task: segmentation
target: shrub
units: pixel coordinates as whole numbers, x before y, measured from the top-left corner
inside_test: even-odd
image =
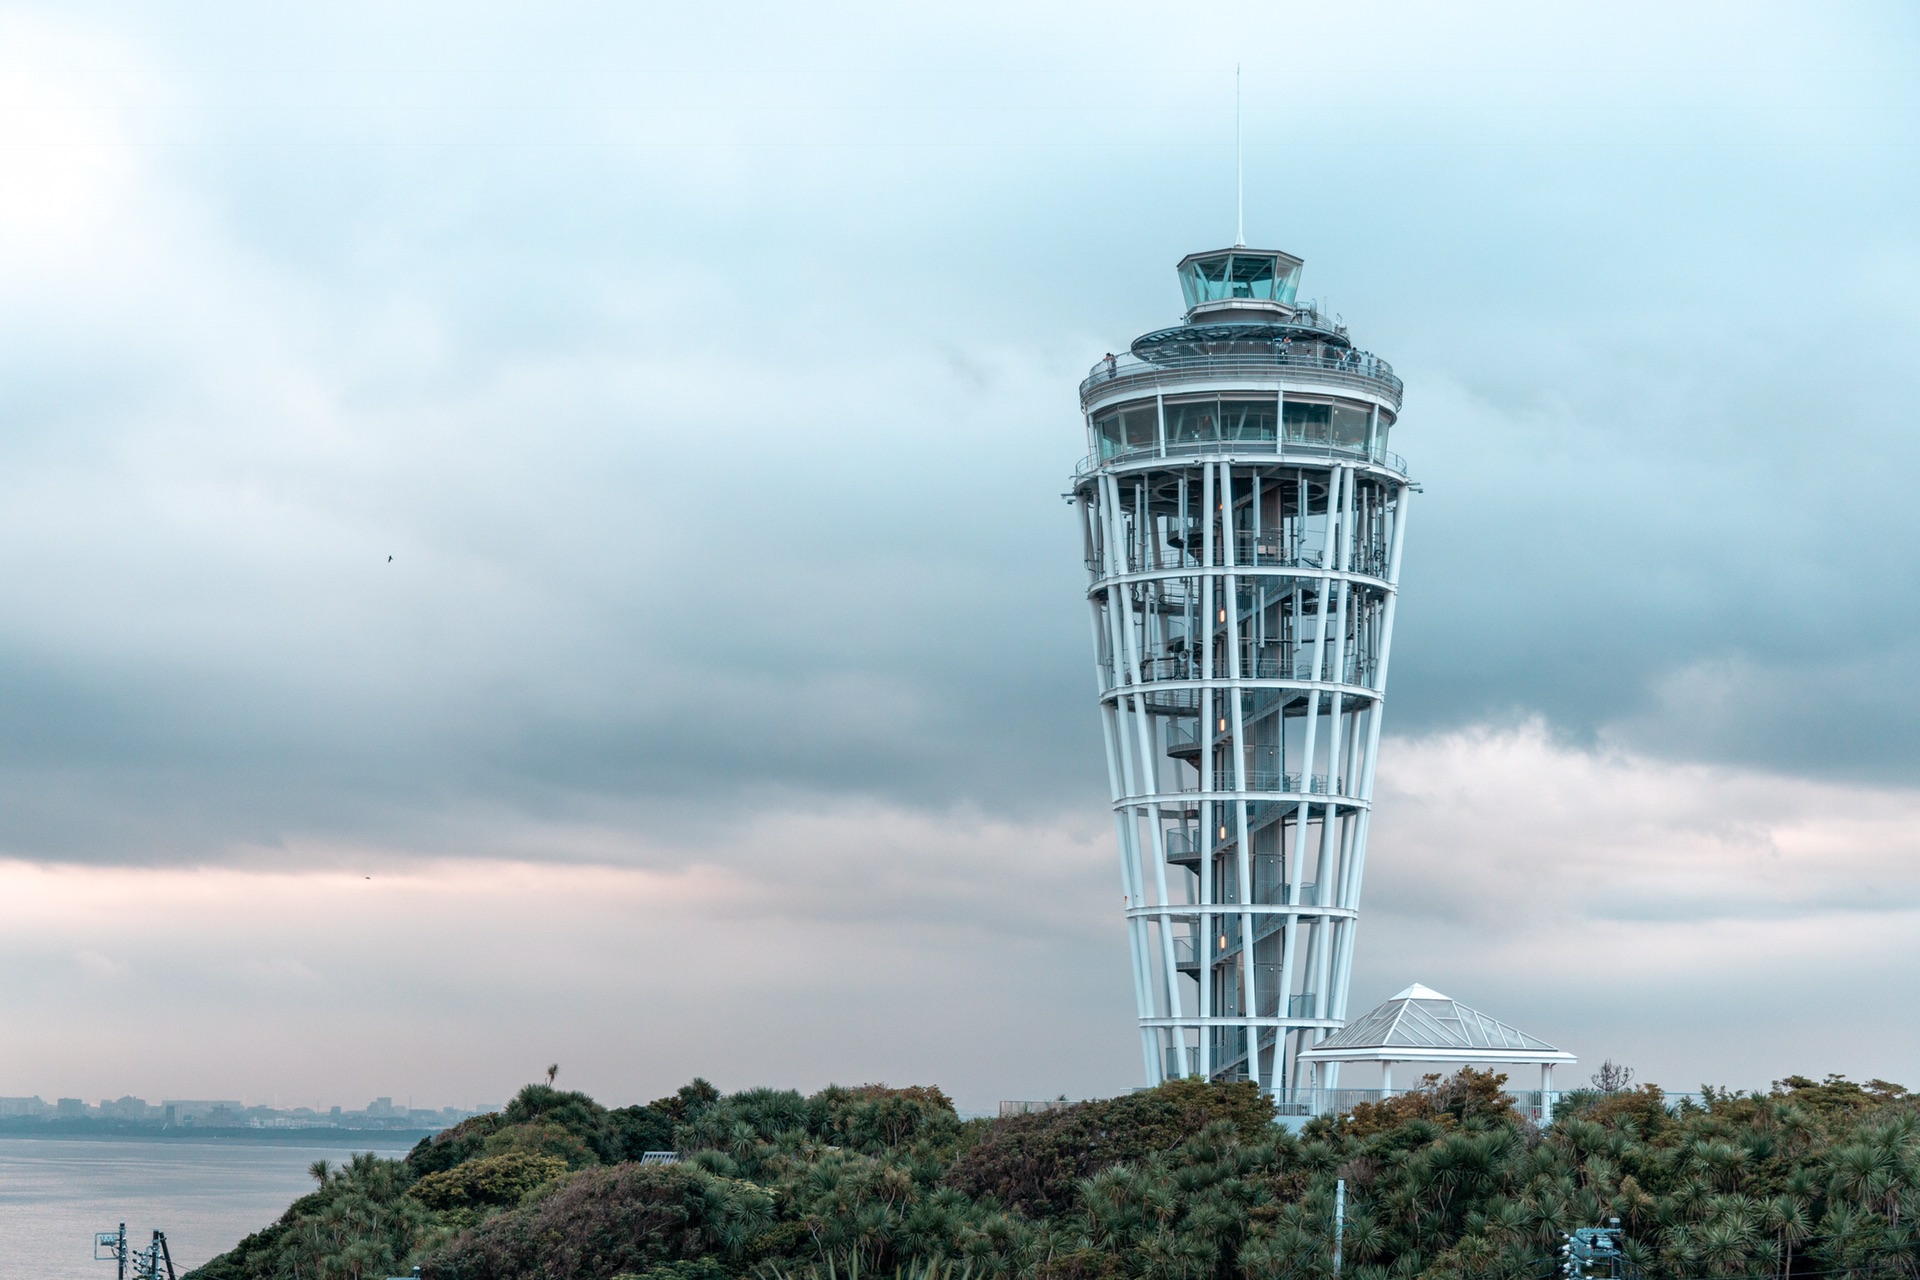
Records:
[[[1862,1111],[1913,1099],[1913,1095],[1903,1086],[1876,1079],[1868,1081],[1864,1086],[1838,1075],[1831,1074],[1818,1083],[1805,1076],[1793,1075],[1773,1082],[1772,1095],[1789,1100],[1816,1114],[1827,1115]]]
[[[737,1255],[772,1220],[773,1200],[760,1186],[716,1177],[690,1165],[621,1165],[588,1170],[571,1178],[552,1195],[493,1216],[431,1252],[420,1262],[427,1280],[609,1280],[624,1272],[642,1273],[677,1260],[695,1262],[705,1257]]]
[[[1664,1093],[1658,1086],[1649,1084],[1632,1089],[1623,1089],[1610,1094],[1585,1090],[1565,1095],[1555,1109],[1555,1123],[1575,1118],[1610,1127],[1617,1127],[1624,1122],[1631,1122],[1640,1134],[1651,1134],[1666,1124],[1670,1118],[1666,1108]]]
[[[675,1128],[675,1144],[680,1150],[723,1149],[739,1143],[743,1134],[755,1141],[767,1141],[784,1132],[807,1129],[810,1112],[806,1100],[796,1091],[759,1088],[733,1094],[702,1110]]]
[[[644,1272],[623,1272],[613,1280],[734,1280],[732,1271],[724,1265],[708,1257],[693,1261],[677,1261],[656,1266]]]
[[[1308,1132],[1318,1135],[1330,1130],[1345,1136],[1364,1137],[1416,1121],[1426,1121],[1446,1128],[1517,1124],[1522,1120],[1504,1090],[1505,1074],[1464,1068],[1449,1078],[1433,1074],[1425,1075],[1419,1088],[1373,1103],[1361,1103],[1345,1116],[1311,1122]]]
[[[502,1126],[500,1113],[488,1113],[468,1118],[450,1128],[422,1139],[412,1149],[404,1162],[416,1176],[443,1171],[480,1154],[486,1140]]]
[[[1029,1214],[1062,1213],[1073,1206],[1078,1182],[1116,1164],[1137,1162],[1156,1152],[1172,1148],[1217,1120],[1226,1120],[1249,1142],[1266,1137],[1274,1115],[1272,1104],[1252,1082],[1216,1083],[1179,1079],[1139,1093],[990,1122],[981,1138],[962,1153],[947,1178],[948,1184],[971,1196],[991,1195],[1005,1207]]]
[[[619,1141],[606,1109],[588,1095],[575,1091],[560,1091],[546,1085],[533,1084],[524,1087],[501,1113],[502,1127],[532,1124],[555,1126],[573,1135],[601,1162],[614,1163],[620,1161]]]
[[[635,1161],[648,1151],[674,1150],[674,1118],[655,1103],[644,1106],[631,1106],[610,1110],[607,1117],[608,1127],[617,1148],[617,1161]]]
[[[809,1098],[810,1128],[824,1142],[871,1154],[928,1140],[951,1145],[959,1133],[959,1121],[951,1100],[939,1088],[928,1086],[890,1087],[883,1085],[865,1085],[854,1088],[832,1086]]]
[[[482,1145],[481,1155],[498,1156],[510,1153],[521,1153],[559,1159],[568,1169],[580,1169],[601,1163],[596,1151],[573,1130],[547,1120],[504,1127],[488,1137]]]
[[[453,1169],[426,1175],[409,1188],[408,1195],[435,1210],[517,1205],[527,1192],[568,1172],[568,1163],[559,1157],[524,1151],[514,1151],[462,1163]]]

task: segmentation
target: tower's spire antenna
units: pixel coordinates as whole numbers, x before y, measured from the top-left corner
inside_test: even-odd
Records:
[[[1236,159],[1236,247],[1244,247],[1244,172],[1242,139],[1241,72],[1240,64],[1236,63],[1236,115],[1235,119]]]

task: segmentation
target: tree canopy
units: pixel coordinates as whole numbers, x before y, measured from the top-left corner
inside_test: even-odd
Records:
[[[1289,1132],[1253,1086],[1188,1081],[1029,1115],[963,1122],[938,1088],[833,1087],[812,1095],[762,1088],[724,1096],[701,1080],[645,1106],[608,1109],[583,1094],[530,1084],[505,1108],[424,1140],[402,1161],[359,1155],[340,1168],[314,1167],[317,1186],[274,1223],[192,1273],[197,1280],[380,1280],[419,1265],[425,1280],[854,1280],[873,1272],[919,1280],[1310,1280],[1331,1277],[1335,1181],[1345,1180],[1344,1275],[1352,1280],[1542,1280],[1556,1273],[1560,1232],[1620,1217],[1634,1274],[1649,1280],[1707,1277],[1920,1277],[1920,1101],[1896,1084],[1788,1077],[1764,1093],[1706,1092],[1704,1103],[1670,1103],[1658,1088],[1613,1086],[1570,1096],[1543,1130],[1516,1113],[1498,1075],[1469,1071]],[[671,1150],[678,1163],[639,1163],[644,1152]]]

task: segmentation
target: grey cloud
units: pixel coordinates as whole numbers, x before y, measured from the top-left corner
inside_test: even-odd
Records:
[[[0,563],[15,586],[0,626],[0,757],[15,761],[0,845],[20,855],[107,861],[244,857],[320,835],[417,848],[492,848],[470,811],[638,821],[680,832],[813,797],[1040,819],[1104,805],[1075,529],[1058,494],[1082,444],[1072,388],[1090,360],[1175,313],[1170,261],[1225,231],[1224,128],[1208,74],[1162,70],[1175,32],[1033,30],[1031,48],[906,74],[927,33],[883,26],[862,71],[840,68],[826,43],[752,40],[703,88],[703,29],[547,42],[553,62],[500,71],[514,17],[460,37],[436,86],[397,70],[421,33],[386,29],[373,47],[326,32],[188,47],[221,24],[217,5],[187,16],[147,52],[201,109],[159,109],[138,125],[178,145],[137,152],[161,217],[114,208],[167,262],[73,305],[0,375]],[[1893,164],[1916,118],[1898,80],[1849,81],[1886,56],[1831,31],[1849,53],[1783,88],[1766,70],[1787,37],[1756,26],[1752,49],[1680,22],[1665,31],[1678,61],[1624,102],[1603,80],[1441,76],[1448,42],[1547,56],[1492,12],[1443,39],[1411,8],[1382,26],[1402,75],[1352,68],[1353,30],[1302,27],[1299,65],[1255,67],[1248,83],[1253,231],[1308,256],[1308,284],[1409,377],[1408,414],[1395,442],[1423,483],[1396,649],[1392,725],[1413,732],[1540,714],[1568,739],[1834,776],[1900,778],[1920,757],[1911,700],[1914,537],[1894,476],[1912,462],[1912,305],[1911,170]],[[1775,132],[1769,101],[1825,101],[1859,145]],[[1303,131],[1289,105],[1300,85],[1353,105],[1347,126]],[[1720,96],[1703,107],[1691,56],[1718,59]],[[15,300],[6,329],[34,330],[46,306]],[[290,70],[269,82],[250,69],[274,49]]]

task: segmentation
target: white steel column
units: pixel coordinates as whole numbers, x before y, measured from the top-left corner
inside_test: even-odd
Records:
[[[1127,899],[1130,947],[1136,981],[1136,999],[1144,1020],[1158,1012],[1152,993],[1152,966],[1147,944],[1147,923],[1134,912],[1146,903],[1140,871],[1136,824],[1132,821],[1130,809],[1116,805],[1115,816]],[[1114,606],[1115,586],[1107,587],[1104,611],[1108,635],[1107,647],[1114,691],[1113,700],[1103,702],[1103,724],[1111,769],[1117,754],[1120,766],[1116,775],[1121,801],[1132,793],[1130,757],[1120,724],[1121,690],[1124,686],[1121,651],[1116,627],[1124,624]],[[1094,527],[1109,580],[1124,572],[1125,562],[1113,529],[1097,522]],[[1148,1080],[1157,1084],[1165,1074],[1152,1029],[1142,1024],[1143,1051],[1148,1061]],[[1100,510],[1111,512],[1113,507],[1106,500],[1098,504]],[[1095,605],[1096,627],[1102,609]]]
[[[1315,905],[1321,909],[1313,934],[1311,1017],[1328,1017],[1328,984],[1331,975],[1333,918],[1324,909],[1333,905],[1336,869],[1334,862],[1341,800],[1347,790],[1341,772],[1343,696],[1339,686],[1344,683],[1345,644],[1348,595],[1347,579],[1328,573],[1328,590],[1337,591],[1331,670],[1328,674],[1335,687],[1329,696],[1329,715],[1327,800],[1323,808],[1319,859],[1316,870]],[[1353,469],[1342,467],[1335,470],[1336,516],[1330,514],[1330,523],[1343,534],[1352,502]],[[1334,540],[1334,557],[1328,568],[1344,575],[1349,558],[1350,538],[1338,535]]]
[[[1257,1077],[1257,1031],[1250,1019],[1256,1016],[1253,949],[1253,914],[1245,908],[1250,904],[1253,890],[1245,796],[1248,790],[1242,680],[1245,674],[1240,663],[1238,577],[1231,571],[1236,565],[1236,537],[1233,530],[1234,497],[1231,460],[1220,464],[1223,565],[1229,570],[1224,577],[1226,639],[1233,758],[1235,798],[1232,802],[1235,826],[1236,872],[1241,907],[1239,960],[1241,972],[1243,1034],[1245,1038],[1249,1077]]]
[[[1102,648],[1100,602],[1089,597],[1089,610],[1095,645],[1096,686],[1099,695],[1110,790],[1115,806],[1116,832],[1136,1007],[1141,1024],[1142,1049],[1149,1080],[1157,1080],[1151,1041],[1152,1035],[1145,1022],[1152,1014],[1140,922],[1132,914],[1134,908],[1143,904],[1136,888],[1137,865],[1132,864],[1122,811],[1118,808],[1125,796],[1116,750],[1117,728],[1112,707],[1106,700],[1106,668],[1098,661]]]
[[[1201,648],[1199,719],[1197,723],[1199,808],[1202,856],[1209,871],[1209,883],[1217,898],[1219,881],[1212,874],[1215,844],[1214,833],[1220,812],[1218,804],[1207,797],[1218,785],[1214,763],[1214,729],[1216,704],[1212,682],[1215,676],[1215,583],[1217,507],[1214,469],[1203,465],[1201,475],[1203,521],[1200,626],[1198,638]],[[1198,974],[1215,1017],[1220,1011],[1211,1004],[1215,965],[1220,961],[1214,930],[1216,917],[1210,912],[1206,918],[1207,934],[1198,940],[1200,951]],[[1207,1055],[1211,1066],[1214,1027],[1203,1025],[1200,1036],[1208,1042]]]
[[[1306,870],[1305,858],[1307,831],[1312,812],[1313,771],[1317,752],[1317,735],[1320,712],[1320,683],[1324,662],[1332,563],[1337,528],[1335,517],[1339,496],[1338,472],[1329,469],[1326,482],[1326,522],[1318,578],[1315,625],[1312,656],[1307,674],[1307,710],[1304,726],[1299,793],[1293,837],[1292,871],[1288,895],[1289,947],[1282,959],[1284,1000],[1289,1004],[1285,1015],[1291,1018],[1292,984],[1296,967],[1296,947],[1302,884]],[[1317,927],[1307,929],[1309,943],[1317,936]],[[1302,502],[1302,523],[1307,508]]]
[[[1386,591],[1382,612],[1374,704],[1369,726],[1369,742],[1363,774],[1354,856],[1347,893],[1347,904],[1357,912],[1361,894],[1388,667],[1411,486],[1403,481],[1397,488],[1393,507],[1391,543],[1386,574]],[[1333,1016],[1343,1020],[1346,1016],[1345,1000],[1358,921],[1357,916],[1347,930],[1339,962],[1339,1000]]]
[[[1132,746],[1137,746],[1140,752],[1138,772],[1129,767],[1122,770],[1131,796],[1141,797],[1153,794],[1148,780],[1157,769],[1151,751],[1151,732],[1145,707],[1144,683],[1132,615],[1131,588],[1121,584],[1109,587],[1109,611],[1121,610],[1120,633],[1133,693],[1118,700],[1121,717],[1131,721],[1135,743],[1121,742],[1123,765],[1130,766],[1133,759]],[[1162,960],[1163,992],[1169,1019],[1181,1018],[1179,978],[1173,942],[1165,854],[1155,805],[1128,806],[1126,825],[1138,850],[1138,827],[1143,813],[1150,821],[1148,849],[1153,858],[1156,892],[1155,914]],[[1110,473],[1104,477],[1114,536],[1125,532],[1121,525],[1124,514],[1116,481]],[[1183,1039],[1176,1027],[1172,1038],[1177,1042],[1181,1075],[1191,1074]]]

